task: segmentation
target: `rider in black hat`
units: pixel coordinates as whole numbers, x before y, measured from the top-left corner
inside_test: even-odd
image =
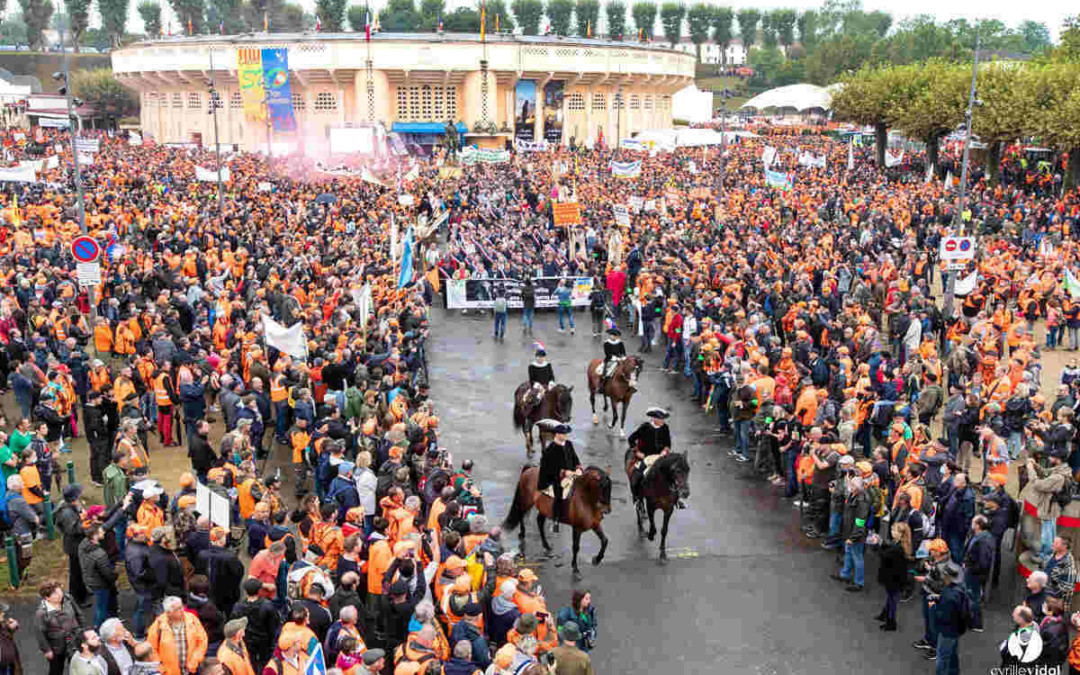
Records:
[[[535,360],[528,365],[529,382],[531,386],[526,397],[526,402],[530,408],[541,401],[543,394],[556,382],[552,366],[546,359],[547,354],[544,345],[539,342],[535,342]]]
[[[671,449],[671,436],[666,420],[670,415],[666,410],[658,407],[651,407],[645,412],[649,420],[643,423],[629,436],[628,441],[637,460],[634,473],[631,479],[631,490],[635,501],[640,499],[640,488],[646,466],[645,457],[668,454]]]
[[[610,326],[607,331],[608,336],[603,344],[604,354],[603,366],[601,372],[602,377],[601,381],[600,390],[603,392],[610,377],[609,372],[609,363],[616,359],[621,359],[626,357],[626,350],[624,345],[621,340],[621,332],[616,326]]]
[[[564,423],[557,423],[550,428],[554,435],[553,441],[546,446],[542,453],[538,476],[537,490],[542,491],[549,487],[553,487],[554,501],[552,510],[553,530],[558,533],[563,500],[561,480],[568,474],[581,470],[581,463],[572,443],[567,436],[572,429]]]

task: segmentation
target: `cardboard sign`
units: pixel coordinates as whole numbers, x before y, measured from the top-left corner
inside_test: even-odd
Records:
[[[616,224],[625,227],[630,227],[630,215],[628,206],[619,204],[613,206],[613,211]]]
[[[555,227],[565,227],[569,225],[578,225],[582,224],[582,219],[580,205],[575,202],[553,204],[553,219]]]

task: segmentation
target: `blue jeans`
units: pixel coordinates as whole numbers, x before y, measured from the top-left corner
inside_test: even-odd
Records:
[[[641,350],[651,349],[651,343],[653,339],[654,331],[653,321],[649,320],[643,322],[643,333],[642,337]]]
[[[126,530],[128,522],[126,517],[121,517],[114,527],[114,531],[116,539],[119,555],[122,560],[126,549]]]
[[[1052,553],[1052,542],[1056,535],[1056,523],[1052,520],[1041,520],[1040,537],[1040,556],[1044,562],[1049,560]]]
[[[901,592],[900,589],[887,589],[886,594],[886,602],[885,609],[886,615],[891,622],[895,623],[897,615],[897,611]]]
[[[132,626],[134,635],[137,639],[144,639],[147,633],[149,620],[154,618],[152,594],[148,591],[143,592],[137,592]]]
[[[1045,344],[1047,348],[1051,349],[1055,348],[1056,344],[1056,333],[1058,329],[1058,326],[1050,327],[1048,326],[1046,329]]]
[[[677,341],[670,341],[667,347],[665,357],[663,364],[663,369],[669,369],[669,363],[673,368],[677,368],[679,361],[679,357],[680,343]]]
[[[958,644],[958,637],[954,636],[939,635],[937,641],[937,657],[935,671],[935,675],[959,675]]]
[[[691,350],[690,343],[683,342],[684,375],[687,377],[692,377],[691,366]]]
[[[969,574],[965,569],[964,584],[971,600],[972,618],[972,628],[983,628],[981,609],[981,603],[982,585],[980,581],[974,574]]]
[[[503,337],[505,333],[507,318],[507,313],[503,312],[502,313],[496,312],[495,314],[494,329],[494,335],[497,337]]]
[[[93,590],[94,600],[94,626],[97,630],[106,619],[116,615],[117,601],[116,594],[110,589]]]
[[[839,548],[842,542],[839,541],[840,533],[842,522],[842,511],[832,511],[829,516],[829,530],[826,538],[826,542],[830,547]]]
[[[844,543],[844,563],[840,572],[840,576],[850,580],[857,586],[861,587],[865,584],[864,573],[864,560],[865,542],[850,543]]]
[[[785,497],[795,497],[798,493],[798,481],[796,469],[798,451],[792,447],[785,451],[786,483]]]
[[[748,459],[750,427],[753,420],[736,420],[734,425],[735,429],[736,452],[743,457]]]
[[[575,326],[573,318],[572,308],[559,305],[557,308],[558,323],[560,331],[564,329],[564,316],[569,323],[569,326],[572,330]]]
[[[524,308],[522,314],[523,327],[529,328],[531,330],[533,326],[534,308]]]
[[[1076,350],[1080,344],[1080,327],[1072,327],[1068,327],[1070,347],[1071,350]]]
[[[286,440],[286,432],[288,427],[289,409],[287,398],[286,400],[274,403],[275,421],[275,433],[278,439],[282,441]]]
[[[933,612],[929,606],[928,597],[924,591],[921,595],[922,612],[924,623],[924,634],[923,639],[932,646],[937,644],[938,636],[934,620]]]

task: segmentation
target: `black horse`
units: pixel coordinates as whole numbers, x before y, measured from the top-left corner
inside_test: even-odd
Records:
[[[527,382],[520,385],[516,390],[514,396],[513,422],[516,429],[521,429],[525,437],[527,454],[531,455],[533,451],[533,426],[541,420],[552,419],[568,424],[572,418],[572,394],[573,386],[557,384],[545,391],[539,403],[527,410],[524,401],[525,395],[530,392],[531,385]],[[551,434],[541,427],[540,440],[543,445],[545,434],[550,438]]]
[[[671,515],[679,500],[689,498],[689,479],[690,467],[685,453],[672,452],[659,458],[647,472],[643,480],[640,491],[640,498],[635,503],[639,536],[645,535],[643,524],[644,517],[648,518],[650,528],[647,536],[650,541],[654,540],[656,533],[654,513],[657,509],[662,510],[664,515],[662,523],[659,560],[664,563],[667,559],[666,541]],[[636,460],[632,448],[626,452],[626,472],[629,480],[633,480],[634,467]]]

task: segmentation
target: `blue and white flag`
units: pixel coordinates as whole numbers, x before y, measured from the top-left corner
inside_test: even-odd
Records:
[[[413,281],[414,273],[414,254],[413,231],[410,227],[405,236],[400,272],[398,282],[398,289],[403,288],[408,285]]]
[[[641,160],[631,162],[619,162],[611,161],[609,164],[613,176],[623,178],[635,178],[639,176],[641,171]]]
[[[322,645],[315,641],[313,650],[310,655],[309,659],[303,671],[303,675],[326,675],[327,670]]]

